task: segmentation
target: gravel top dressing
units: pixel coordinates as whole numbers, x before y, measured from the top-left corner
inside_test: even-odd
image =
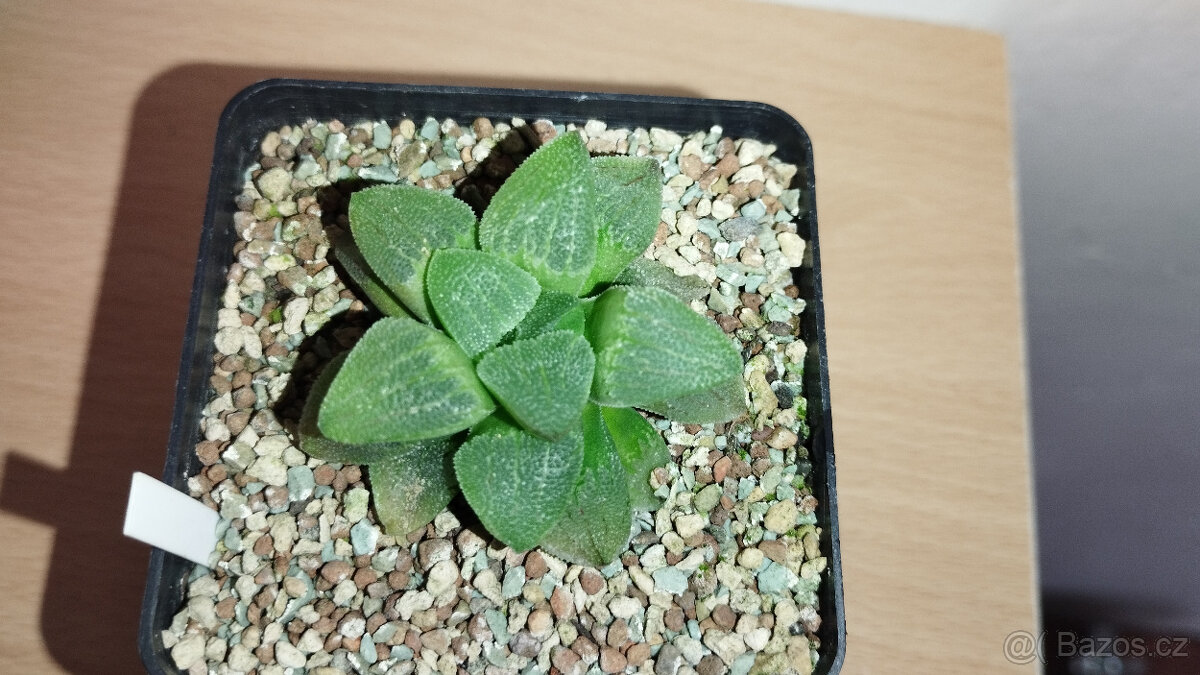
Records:
[[[234,222],[240,239],[233,251],[215,342],[210,400],[203,412],[203,439],[195,448],[204,469],[187,482],[192,495],[221,513],[220,543],[210,568],[196,566],[188,585],[187,602],[161,637],[177,667],[190,673],[443,673],[621,673],[690,674],[809,673],[819,651],[817,591],[827,561],[820,548],[807,450],[806,401],[801,385],[806,345],[796,338],[804,305],[792,280],[807,251],[793,221],[801,214],[800,190],[787,189],[798,168],[773,158],[773,145],[724,137],[719,126],[685,136],[661,129],[610,129],[597,120],[578,128],[545,121],[475,119],[469,126],[432,118],[346,125],[336,120],[282,128],[261,139],[261,159],[247,171]],[[665,502],[655,513],[638,513],[629,549],[602,570],[568,564],[536,549],[521,555],[493,541],[456,501],[428,526],[405,537],[381,533],[363,470],[308,458],[292,436],[309,386],[328,359],[350,348],[375,318],[327,260],[331,241],[345,234],[347,197],[356,188],[376,182],[407,182],[453,194],[480,210],[530,150],[567,131],[583,133],[591,154],[651,155],[661,161],[665,180],[660,229],[645,257],[658,260],[691,287],[693,309],[709,315],[742,346],[748,414],[729,424],[685,425],[649,417],[671,448],[672,463],[653,472],[650,485]]]

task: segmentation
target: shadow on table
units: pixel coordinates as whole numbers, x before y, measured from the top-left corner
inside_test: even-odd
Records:
[[[191,64],[164,71],[144,88],[134,108],[117,206],[93,324],[69,465],[60,471],[32,456],[9,452],[0,493],[0,509],[51,525],[57,530],[41,615],[44,643],[62,667],[73,672],[141,672],[136,635],[149,549],[121,536],[131,472],[139,470],[157,476],[161,474],[172,413],[174,391],[217,124],[222,108],[238,91],[256,81],[276,77],[648,93],[683,96],[696,94],[676,88],[633,88],[616,83],[558,80],[501,80],[458,75],[304,70]]]

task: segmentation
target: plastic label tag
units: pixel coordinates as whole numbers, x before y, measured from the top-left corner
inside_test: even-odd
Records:
[[[134,472],[124,525],[125,535],[182,557],[208,567],[210,555],[215,549],[217,541],[216,529],[219,519],[218,513],[200,502],[141,472]]]

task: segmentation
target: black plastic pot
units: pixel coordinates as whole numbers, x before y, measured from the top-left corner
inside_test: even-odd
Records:
[[[405,116],[419,120],[428,116],[469,121],[477,117],[547,119],[563,123],[600,119],[612,127],[660,127],[685,133],[720,125],[728,137],[751,137],[777,145],[776,156],[801,168],[796,177],[806,209],[799,221],[799,233],[811,243],[812,265],[797,272],[796,282],[808,307],[802,315],[802,334],[809,347],[805,372],[815,495],[819,500],[818,523],[823,532],[821,545],[830,561],[821,586],[821,654],[816,674],[838,673],[844,660],[846,633],[842,587],[833,450],[811,142],[803,128],[782,110],[762,103],[638,95],[289,80],[269,80],[244,89],[225,108],[218,128],[204,223],[176,392],[176,398],[163,481],[186,493],[186,480],[201,468],[192,448],[199,437],[200,412],[206,401],[217,312],[236,235],[233,225],[234,197],[241,192],[245,169],[256,160],[258,141],[269,131],[310,118],[320,120],[339,119],[348,124],[364,120],[396,120]],[[139,630],[139,652],[149,672],[177,673],[160,635],[185,602],[186,584],[192,563],[154,548],[151,556]]]

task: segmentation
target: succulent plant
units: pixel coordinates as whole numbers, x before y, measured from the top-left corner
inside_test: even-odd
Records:
[[[519,552],[537,546],[572,561],[604,566],[628,545],[634,509],[652,509],[658,503],[648,480],[653,469],[670,461],[665,443],[639,409],[687,423],[724,422],[746,412],[740,352],[718,326],[679,299],[695,288],[642,256],[656,234],[661,206],[662,175],[655,158],[590,157],[579,134],[567,132],[532,153],[500,188],[478,221],[470,206],[447,194],[414,186],[380,185],[355,192],[348,206],[351,236],[334,242],[334,257],[381,315],[349,353],[330,362],[312,388],[300,425],[301,449],[323,460],[366,464],[378,518],[390,534],[403,535],[427,524],[460,491],[487,531]]]

